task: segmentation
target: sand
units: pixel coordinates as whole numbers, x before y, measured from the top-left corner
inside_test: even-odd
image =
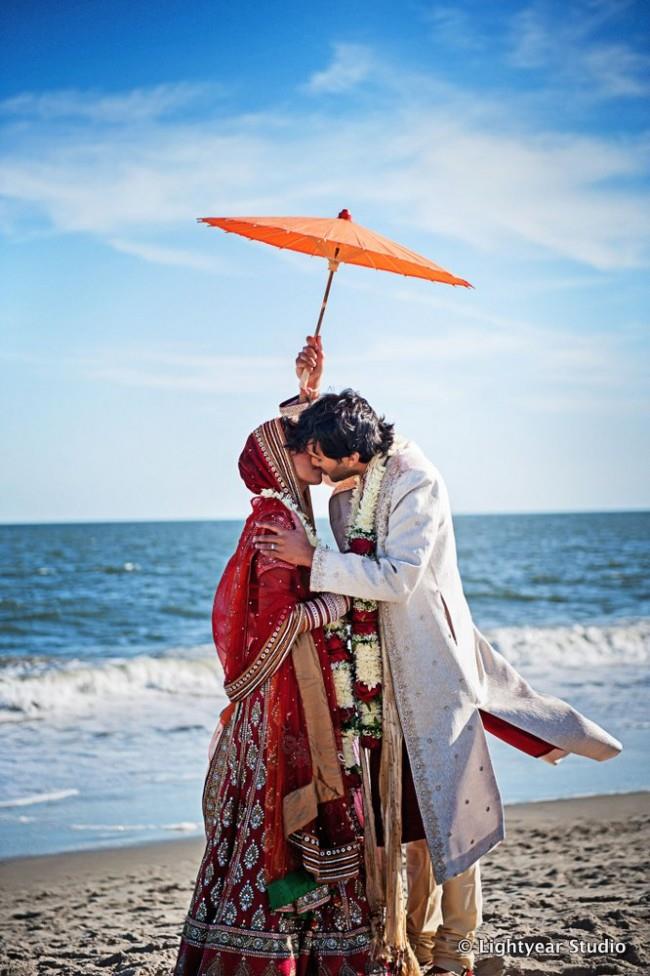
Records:
[[[488,946],[478,955],[477,976],[526,976],[543,973],[571,976],[621,974],[650,975],[650,939],[648,929],[648,851],[650,847],[650,793],[633,793],[507,806],[507,839],[483,860],[484,923],[478,935],[485,941],[534,939],[558,942],[583,941],[583,948],[553,958],[534,952],[529,958],[503,955]],[[169,976],[175,960],[181,929],[203,848],[202,839],[188,839],[113,849],[0,861],[0,976],[32,976],[36,974],[147,976]],[[624,943],[625,949],[617,952],[612,943]]]

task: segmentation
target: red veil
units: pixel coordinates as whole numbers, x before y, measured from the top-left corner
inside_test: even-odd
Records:
[[[266,489],[280,495],[314,524],[309,494],[303,494],[289,452],[284,446],[284,420],[278,418],[260,426],[249,436],[239,460],[240,475],[253,495],[252,512],[245,524],[236,550],[228,563],[216,591],[212,617],[214,642],[224,671],[226,693],[236,702],[261,689],[266,696],[265,874],[272,907],[286,905],[324,881],[314,866],[319,853],[332,857],[332,850],[355,850],[357,833],[351,813],[352,800],[344,788],[339,757],[341,750],[340,729],[336,721],[336,696],[321,627],[300,637],[303,605],[309,600],[308,572],[254,549],[253,538],[261,531],[255,527],[259,520],[290,529],[294,524],[291,512],[279,497],[259,494]],[[315,758],[321,744],[329,748],[337,770],[329,768],[330,790],[322,790],[323,773]],[[311,652],[314,663],[308,682],[300,681],[300,673]],[[319,707],[317,735],[311,710]]]

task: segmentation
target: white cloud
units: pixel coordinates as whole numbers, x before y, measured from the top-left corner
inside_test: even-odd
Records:
[[[291,377],[291,364],[277,356],[215,355],[193,347],[177,344],[165,346],[162,342],[155,350],[132,342],[119,347],[101,347],[88,351],[72,351],[65,354],[42,356],[35,353],[0,352],[0,359],[12,364],[22,364],[40,372],[49,373],[53,369],[71,379],[82,379],[125,387],[217,395],[268,392],[274,394],[278,388],[278,377]]]
[[[344,43],[334,44],[334,55],[331,63],[324,70],[313,73],[304,88],[314,94],[338,94],[349,90],[367,79],[372,73],[374,66],[374,60],[369,49],[363,45]]]
[[[464,9],[458,5],[448,5],[436,4],[425,16],[432,25],[433,40],[440,41],[453,47],[473,51],[481,50],[485,45],[485,39],[477,30],[475,13]]]
[[[214,94],[220,90],[214,85],[181,82],[174,84],[165,84],[110,94],[90,90],[84,91],[73,89],[48,92],[25,92],[0,101],[0,115],[19,118],[38,118],[48,121],[59,119],[73,119],[104,123],[125,123],[129,124],[156,119],[193,104],[201,97]]]
[[[650,94],[650,57],[640,53],[623,44],[602,44],[585,51],[582,59],[585,72],[596,81],[601,91],[611,97],[642,97]]]
[[[378,230],[391,228],[408,245],[410,227],[425,241],[432,232],[483,252],[520,255],[524,247],[532,257],[559,256],[602,271],[645,267],[648,263],[647,191],[639,186],[647,165],[648,141],[532,129],[531,119],[519,123],[506,106],[499,115],[490,96],[473,98],[473,112],[466,112],[467,92],[449,88],[444,101],[424,95],[408,74],[393,73],[396,83],[388,92],[376,91],[374,110],[353,109],[333,119],[332,110],[323,107],[288,116],[270,111],[253,116],[208,112],[200,118],[152,118],[146,127],[125,117],[120,125],[93,122],[91,96],[78,95],[89,111],[86,120],[63,124],[20,115],[19,132],[12,126],[13,145],[0,163],[0,191],[6,199],[2,222],[8,233],[34,228],[36,219],[49,231],[89,233],[142,259],[214,270],[207,243],[205,262],[196,249],[178,249],[179,237],[191,232],[195,217],[218,213],[331,212],[345,204]],[[151,102],[159,101],[159,89],[154,89]],[[103,96],[97,96],[99,117]]]
[[[326,384],[336,389],[360,383],[373,391],[372,396],[431,406],[476,401],[494,384],[506,389],[510,408],[529,408],[538,413],[555,413],[562,409],[576,413],[615,416],[644,412],[650,405],[644,390],[645,368],[636,351],[645,327],[616,327],[597,335],[584,333],[557,322],[553,331],[526,321],[460,307],[445,297],[420,302],[416,291],[404,289],[396,299],[407,304],[432,304],[447,311],[430,334],[421,333],[428,316],[409,315],[399,329],[388,327],[362,349],[348,348],[344,355],[328,354]],[[192,344],[160,342],[155,348],[131,342],[119,347],[105,346],[88,351],[78,350],[59,356],[2,352],[0,358],[11,363],[22,363],[45,373],[54,369],[68,377],[123,387],[215,396],[234,394],[266,395],[272,399],[283,390],[291,391],[294,382],[291,358],[277,355],[216,355]]]
[[[539,0],[517,12],[510,25],[510,61],[513,66],[527,70],[550,69],[557,80],[574,85],[592,98],[644,97],[650,93],[650,58],[647,53],[638,50],[628,44],[604,42],[597,35],[604,29],[608,29],[629,4],[598,0],[565,6],[561,13]]]
[[[147,262],[171,266],[186,267],[210,273],[224,273],[227,269],[224,263],[203,253],[157,245],[148,243],[111,238],[107,241],[114,249],[122,253],[138,257]]]

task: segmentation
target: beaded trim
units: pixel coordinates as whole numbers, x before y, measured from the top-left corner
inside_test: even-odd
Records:
[[[281,418],[276,418],[263,424],[254,431],[254,436],[266,461],[276,478],[282,490],[286,491],[297,506],[302,509],[301,498],[301,492],[296,474],[284,444],[285,435],[283,422]]]
[[[304,867],[320,881],[330,884],[347,880],[358,875],[360,868],[360,846],[357,842],[351,843],[334,848],[321,848],[317,837],[304,831],[292,833],[288,838],[301,851]]]
[[[202,923],[188,917],[183,928],[183,939],[191,945],[202,948],[219,948],[254,957],[298,957],[309,952],[311,947],[318,950],[320,955],[351,955],[367,949],[371,940],[369,928],[363,927],[347,932],[327,931],[314,933],[301,931],[289,933],[250,932],[221,924],[213,925]],[[328,899],[331,894],[328,889]],[[320,892],[320,887],[315,893]]]
[[[249,695],[274,673],[283,662],[290,651],[295,639],[305,628],[305,615],[302,606],[298,605],[279,623],[257,656],[248,668],[235,680],[224,686],[224,691],[231,702],[241,701]]]

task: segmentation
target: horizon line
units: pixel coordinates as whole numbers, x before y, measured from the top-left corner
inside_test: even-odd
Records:
[[[111,518],[63,519],[36,521],[26,520],[0,521],[0,528],[19,527],[127,524],[165,524],[217,522],[244,522],[250,515],[220,517],[216,516],[206,516],[134,518],[123,517]],[[515,516],[634,514],[650,513],[650,507],[639,506],[627,508],[561,509],[545,509],[486,511],[464,511],[452,512],[452,517],[492,517]],[[328,521],[327,515],[317,516],[317,521]]]

